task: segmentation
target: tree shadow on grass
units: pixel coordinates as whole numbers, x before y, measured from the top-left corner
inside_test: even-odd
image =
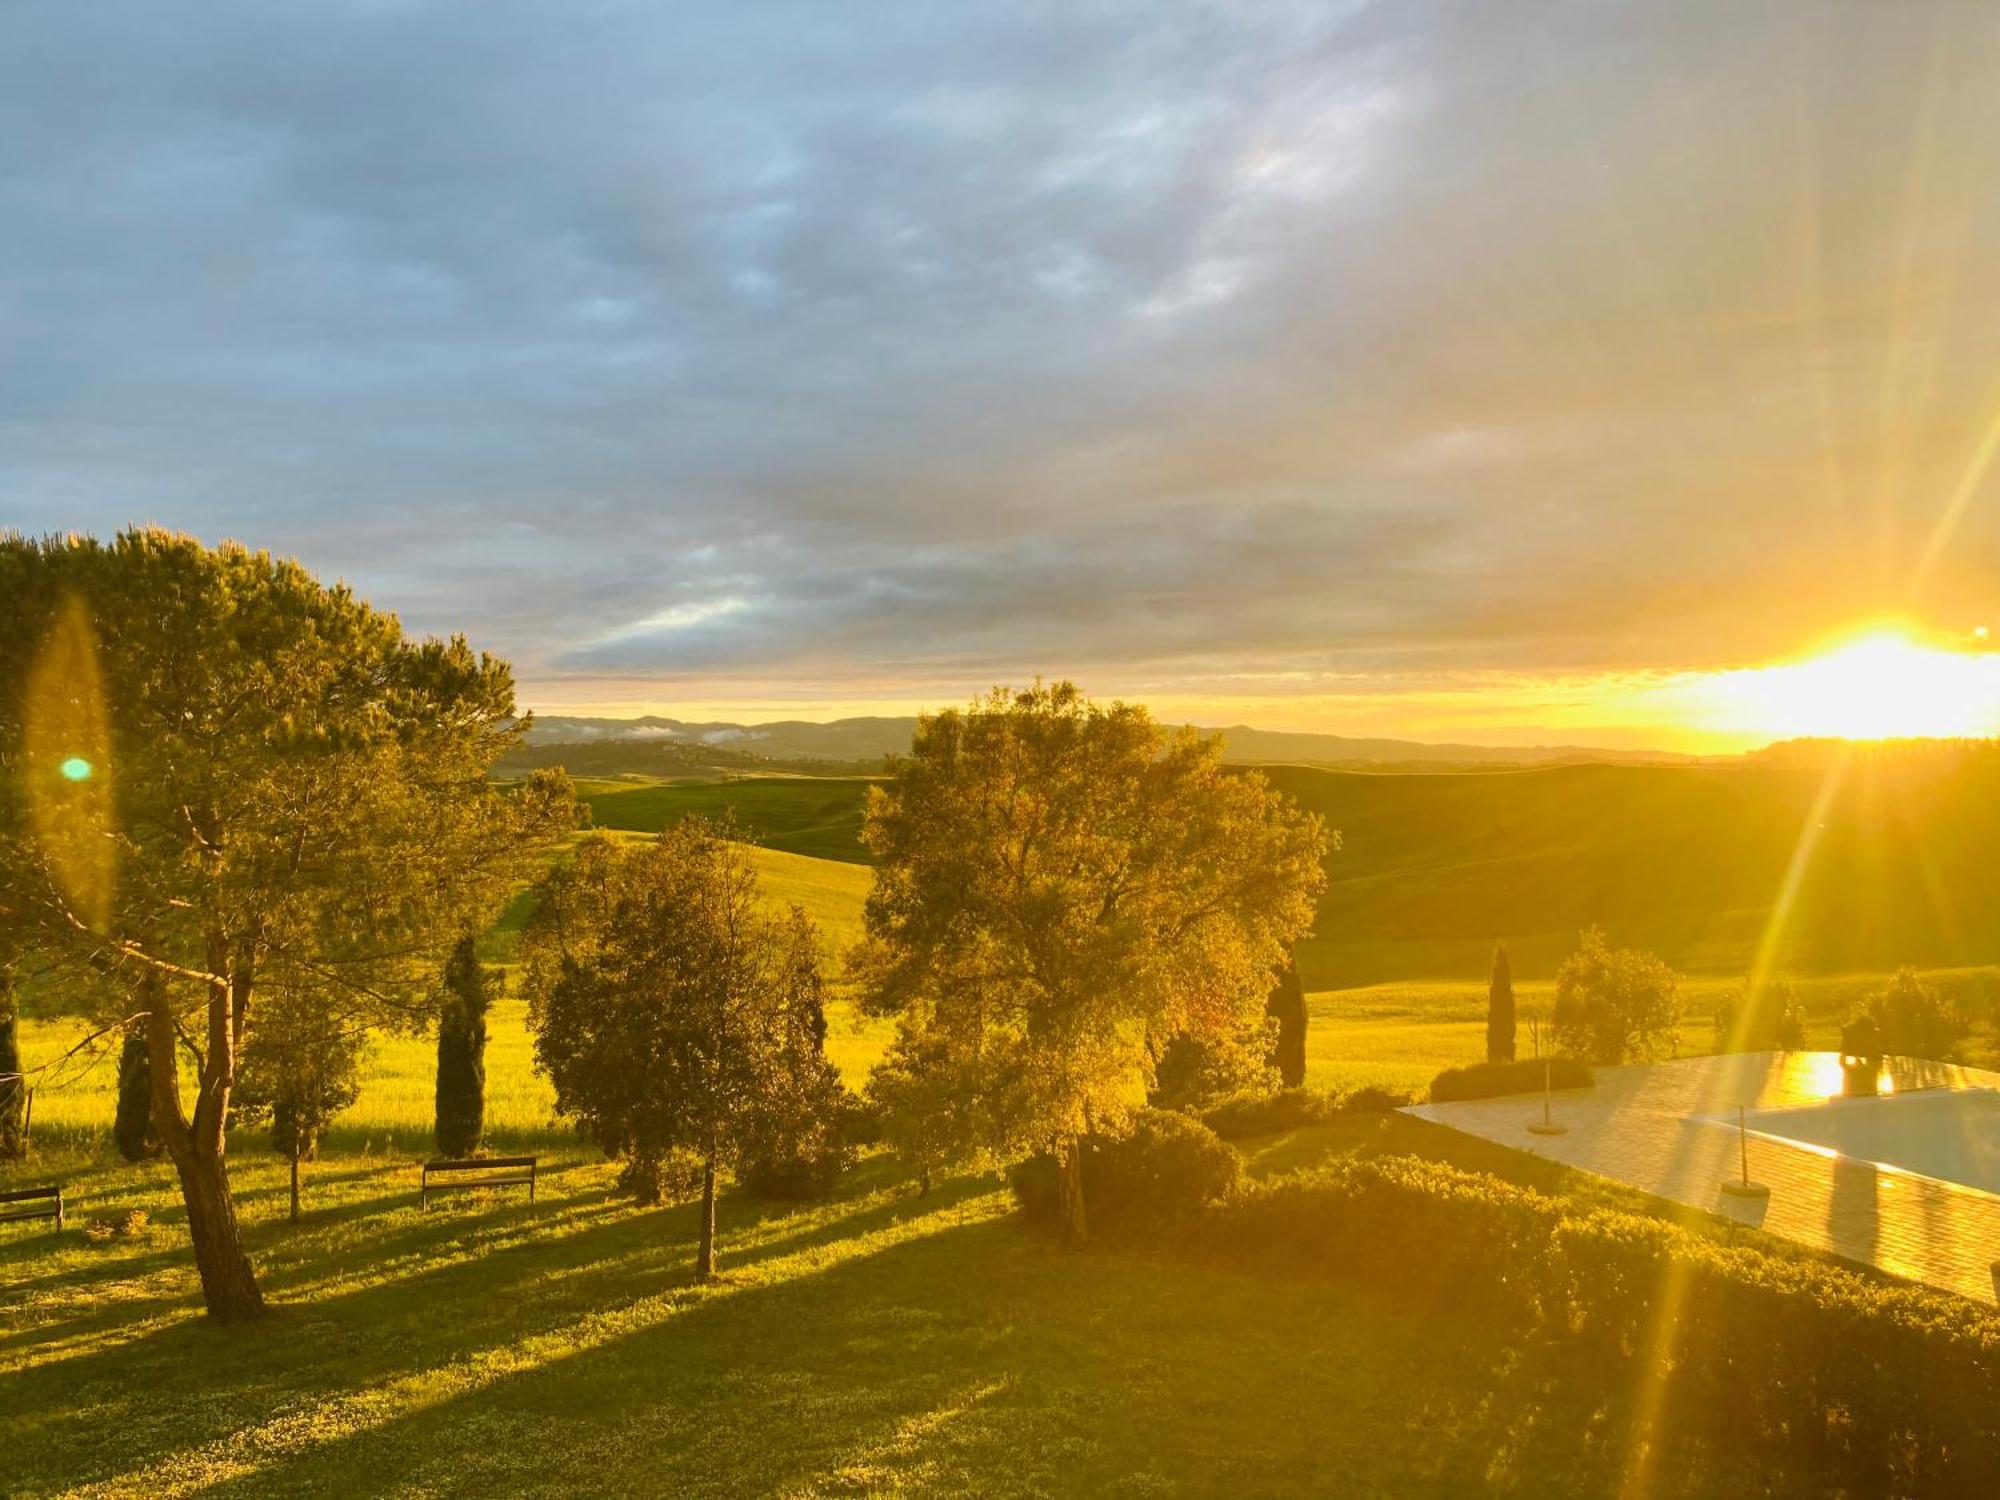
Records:
[[[309,1482],[345,1491],[739,1494],[916,1491],[956,1494],[1128,1494],[1600,1492],[1614,1488],[1623,1458],[1621,1417],[1600,1376],[1550,1371],[1489,1330],[1425,1319],[1349,1283],[1280,1283],[1114,1253],[1061,1254],[1003,1220],[948,1225],[786,1279],[672,1308],[603,1339],[539,1349],[517,1366],[392,1412],[355,1411],[355,1429],[302,1447],[259,1441],[230,1455],[241,1467],[213,1492],[230,1495],[287,1493]]]
[[[218,1329],[197,1316],[181,1316],[122,1340],[30,1365],[8,1376],[9,1410],[0,1423],[14,1458],[31,1470],[41,1464],[72,1481],[145,1465],[178,1448],[212,1442],[282,1411],[369,1389],[414,1370],[458,1368],[662,1295],[701,1297],[689,1284],[696,1216],[680,1207],[643,1211],[593,1196],[495,1215],[417,1218],[345,1247],[328,1246],[287,1273],[266,1276],[277,1309],[265,1323],[249,1329]],[[905,1200],[878,1192],[791,1214],[729,1194],[723,1202],[723,1263],[726,1275],[754,1274],[764,1262],[875,1234],[906,1216]],[[67,1417],[81,1408],[92,1412],[90,1441],[73,1442]],[[142,1316],[130,1303],[98,1319],[111,1326]],[[71,1325],[61,1336],[75,1339],[90,1329]],[[175,1410],[174,1394],[197,1399]]]

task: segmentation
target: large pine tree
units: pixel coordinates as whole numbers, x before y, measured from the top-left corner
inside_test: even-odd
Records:
[[[443,997],[439,1016],[435,1107],[435,1140],[439,1152],[448,1159],[469,1156],[478,1150],[483,1137],[486,1032],[486,1016],[492,1000],[491,974],[478,960],[473,936],[467,934],[456,944],[446,963],[443,978]]]
[[[1509,955],[1504,945],[1498,945],[1495,952],[1489,986],[1489,1010],[1487,1024],[1487,1056],[1489,1061],[1508,1062],[1516,1058],[1516,1011]]]

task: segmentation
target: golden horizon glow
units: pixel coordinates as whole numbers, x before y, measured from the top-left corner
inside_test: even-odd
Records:
[[[1796,661],[1713,674],[1693,685],[1691,709],[1709,728],[1746,730],[1778,740],[1813,737],[1866,741],[1908,738],[1972,738],[2000,734],[2000,653],[1926,644],[1901,625],[1876,626]],[[1974,632],[1973,640],[1983,645],[1984,631]]]
[[[1241,672],[1197,678],[1136,677],[1057,665],[1044,676],[1070,676],[1095,697],[1146,703],[1162,720],[1222,727],[1242,723],[1263,730],[1493,746],[1588,745],[1610,750],[1730,754],[1793,738],[1883,739],[2000,736],[2000,658],[1983,627],[1948,637],[1893,619],[1857,627],[1795,656],[1754,667],[1614,670],[1542,673],[1494,669],[1424,672]],[[930,681],[905,694],[878,682],[817,683],[747,680],[734,695],[719,681],[627,679],[588,684],[577,682],[524,685],[523,699],[541,713],[615,717],[658,715],[690,721],[758,722],[904,715],[962,704],[992,681],[1025,681],[1034,674],[1000,672],[958,688]]]

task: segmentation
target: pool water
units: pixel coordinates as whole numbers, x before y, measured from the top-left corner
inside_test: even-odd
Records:
[[[1955,1090],[1929,1090],[1865,1099],[1832,1099],[1821,1105],[1750,1112],[1746,1122],[1753,1131],[1990,1192],[2000,1194],[2000,1092],[1987,1087]]]

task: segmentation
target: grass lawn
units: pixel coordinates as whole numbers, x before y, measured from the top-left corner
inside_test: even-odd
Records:
[[[306,1176],[306,1223],[286,1224],[283,1164],[254,1133],[233,1142],[233,1174],[249,1240],[279,1313],[247,1334],[205,1325],[170,1170],[110,1158],[108,1069],[37,1103],[37,1158],[0,1182],[63,1181],[79,1216],[143,1206],[155,1220],[142,1239],[100,1248],[35,1227],[0,1229],[0,1488],[10,1492],[416,1493],[1189,1495],[1611,1491],[1620,1484],[1638,1374],[1541,1366],[1480,1322],[1350,1284],[1263,1280],[1182,1260],[1104,1248],[1061,1254],[1020,1228],[991,1178],[961,1180],[920,1201],[884,1159],[869,1159],[834,1202],[795,1209],[724,1197],[721,1284],[691,1286],[692,1210],[638,1210],[610,1192],[614,1170],[551,1118],[547,1085],[532,1074],[520,1000],[503,1001],[493,1016],[488,1103],[494,1144],[541,1152],[548,1169],[538,1204],[473,1193],[418,1211],[415,1162],[428,1154],[433,1051],[423,1037],[379,1041],[364,1090]],[[1316,1078],[1372,1066],[1424,1075],[1479,1031],[1477,988],[1390,987],[1315,997]],[[1349,1152],[1418,1151],[1594,1202],[1681,1215],[1627,1190],[1399,1116],[1364,1116],[1243,1146],[1254,1173],[1278,1172]],[[1742,1476],[1656,1471],[1657,1493],[1717,1491]],[[31,1022],[24,1037],[31,1063],[60,1047],[64,1026]],[[859,1029],[843,1013],[834,1025],[835,1054],[855,1078]],[[1328,1044],[1367,1034],[1381,1045],[1366,1061],[1342,1061]]]
[[[690,1285],[691,1209],[638,1210],[609,1192],[612,1169],[587,1153],[558,1150],[539,1203],[469,1194],[419,1212],[412,1164],[380,1152],[335,1155],[312,1170],[304,1225],[283,1222],[283,1172],[271,1157],[245,1153],[235,1172],[249,1239],[278,1312],[249,1332],[212,1328],[201,1319],[168,1169],[61,1162],[84,1211],[145,1206],[156,1220],[142,1240],[102,1248],[25,1231],[0,1239],[0,1454],[9,1491],[236,1495],[401,1493],[1166,1495],[1568,1493],[1615,1489],[1625,1461],[1632,1400],[1628,1379],[1540,1367],[1479,1322],[1336,1282],[1267,1281],[1168,1258],[1112,1250],[1062,1253],[1020,1228],[990,1179],[961,1179],[920,1200],[880,1159],[865,1165],[835,1202],[793,1210],[725,1197],[720,1284]],[[1666,1491],[1700,1492],[1704,1475],[1672,1473]],[[1350,1149],[1352,1143],[1319,1139],[1302,1150]]]

